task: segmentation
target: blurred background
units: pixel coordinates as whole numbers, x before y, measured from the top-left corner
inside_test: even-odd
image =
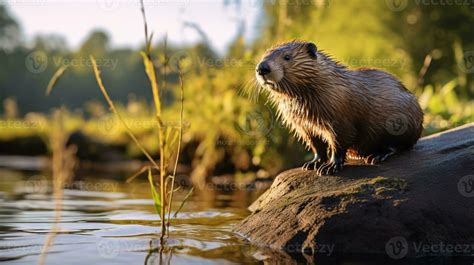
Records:
[[[381,1],[337,0],[289,0],[273,1],[235,0],[211,1],[165,0],[161,1],[145,1],[150,31],[154,32],[152,51],[158,70],[159,85],[164,105],[165,124],[176,127],[179,122],[179,96],[178,63],[183,74],[184,88],[184,130],[182,151],[178,171],[196,181],[207,181],[214,176],[242,181],[254,178],[268,178],[285,169],[298,166],[312,155],[282,126],[264,95],[254,94],[254,68],[264,50],[275,43],[296,38],[315,42],[319,48],[350,67],[374,67],[383,69],[399,77],[418,98],[425,113],[424,136],[474,121],[474,4],[470,1],[423,1],[385,0]],[[130,139],[124,128],[109,111],[94,78],[89,55],[95,56],[101,69],[104,83],[130,128],[149,152],[156,155],[159,151],[151,92],[140,53],[144,48],[143,22],[138,1],[64,1],[32,0],[16,1],[0,0],[0,162],[0,166],[37,170],[47,166],[47,157],[51,154],[52,114],[54,109],[63,108],[68,142],[77,146],[78,170],[131,173],[139,169],[146,161],[142,153]],[[47,85],[56,70],[64,65],[69,66],[48,97],[45,92]]]

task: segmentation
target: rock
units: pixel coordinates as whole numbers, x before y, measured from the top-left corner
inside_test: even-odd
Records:
[[[234,231],[257,245],[283,251],[281,255],[287,253],[307,256],[341,254],[376,254],[387,255],[396,259],[406,257],[435,255],[446,256],[465,256],[474,254],[474,122],[455,129],[421,139],[413,150],[397,155],[378,165],[371,166],[354,163],[345,166],[340,174],[333,176],[318,176],[312,171],[303,171],[298,168],[281,173],[276,179],[269,190],[250,206],[251,215],[235,227]]]

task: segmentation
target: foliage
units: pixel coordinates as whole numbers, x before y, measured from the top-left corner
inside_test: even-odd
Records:
[[[425,114],[425,130],[424,134],[427,135],[464,124],[474,122],[474,101],[467,102],[463,101],[455,91],[456,86],[458,85],[458,79],[453,79],[453,80],[443,85],[427,85],[424,89],[420,97],[420,104],[424,110]]]
[[[185,94],[182,162],[192,166],[194,181],[203,181],[208,176],[240,172],[251,172],[263,169],[273,174],[285,168],[296,166],[309,155],[278,121],[272,108],[268,106],[264,95],[256,96],[252,84],[255,65],[264,50],[274,43],[295,38],[314,41],[319,48],[351,67],[372,67],[381,68],[399,77],[418,97],[425,113],[425,135],[451,128],[474,120],[472,57],[474,42],[472,31],[473,14],[471,6],[455,5],[427,5],[411,1],[401,10],[390,9],[390,1],[379,1],[363,4],[359,1],[318,0],[314,1],[264,1],[255,40],[247,41],[241,28],[223,56],[215,52],[199,25],[189,25],[202,35],[202,42],[187,46],[168,45],[164,42],[148,43],[144,49],[157,58],[152,60],[129,49],[115,49],[110,46],[107,33],[98,31],[92,33],[78,50],[69,50],[57,37],[50,43],[48,38],[38,38],[31,49],[20,43],[12,50],[0,50],[0,100],[9,99],[9,107],[15,97],[20,111],[4,111],[5,121],[22,121],[19,117],[26,113],[25,120],[41,121],[48,125],[50,119],[46,114],[28,113],[33,111],[46,113],[52,106],[64,105],[73,110],[65,114],[66,129],[80,130],[90,137],[109,144],[116,143],[127,145],[129,156],[143,158],[142,152],[126,135],[130,130],[150,155],[157,155],[162,137],[157,137],[155,97],[159,96],[163,124],[172,126],[179,118],[180,102],[178,60],[187,83]],[[102,71],[102,79],[112,87],[116,110],[122,116],[123,122],[106,112],[90,70],[89,54],[94,54]],[[37,50],[48,55],[48,67],[38,75],[25,70],[25,58]],[[57,82],[63,89],[51,91],[52,96],[44,99],[43,90],[54,70],[75,60],[80,64],[71,66]],[[47,126],[26,128],[1,128],[0,139],[37,134],[47,136],[48,130]],[[159,95],[149,90],[148,77],[160,87]],[[144,70],[143,59],[146,65],[154,65],[156,74]],[[253,92],[246,96],[244,87]],[[420,74],[422,68],[427,72]]]
[[[18,24],[14,19],[8,12],[6,6],[0,4],[0,50],[11,50],[20,43],[20,30]]]

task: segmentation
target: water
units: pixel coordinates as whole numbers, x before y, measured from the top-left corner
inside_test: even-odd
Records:
[[[47,256],[46,264],[160,264],[219,264],[258,263],[259,250],[231,232],[232,227],[248,215],[246,208],[252,200],[253,195],[244,189],[230,193],[211,189],[196,191],[170,226],[170,237],[166,242],[166,246],[160,255],[159,242],[160,223],[151,199],[148,183],[143,179],[126,184],[124,180],[105,179],[95,176],[77,180],[68,186],[63,195],[60,231],[56,236]],[[30,173],[26,174],[10,171],[1,171],[0,179],[0,260],[9,264],[36,264],[44,242],[54,223],[54,203],[52,198],[50,181],[43,176]],[[180,202],[188,191],[176,193],[176,202]]]
[[[148,182],[143,179],[127,183],[121,178],[104,178],[104,176],[88,176],[77,180],[68,186],[63,195],[60,229],[46,258],[46,264],[212,264],[308,264],[396,264],[474,264],[474,257],[453,258],[449,257],[426,257],[414,259],[393,260],[385,256],[360,255],[356,256],[329,256],[307,257],[291,255],[254,246],[231,232],[233,227],[250,213],[245,209],[264,191],[264,187],[250,191],[243,186],[228,190],[209,187],[196,191],[170,226],[170,236],[164,248],[160,248],[160,223],[151,199]],[[54,224],[54,204],[51,192],[51,182],[40,174],[0,170],[0,264],[36,264],[47,236]],[[183,191],[176,193],[176,208],[187,192]]]

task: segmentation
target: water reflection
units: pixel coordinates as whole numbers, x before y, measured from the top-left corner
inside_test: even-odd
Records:
[[[160,221],[154,210],[153,202],[150,198],[148,182],[137,180],[129,184],[122,180],[90,176],[81,178],[80,182],[70,183],[63,196],[60,229],[46,259],[46,264],[217,264],[389,264],[472,264],[472,257],[457,258],[453,257],[392,260],[385,255],[375,256],[307,256],[282,252],[254,246],[232,233],[232,227],[248,215],[247,206],[257,198],[265,189],[254,189],[248,184],[227,186],[207,185],[197,190],[170,226],[170,237],[164,242],[160,242]],[[0,261],[9,264],[36,264],[46,236],[51,230],[54,220],[54,203],[52,197],[51,182],[41,174],[25,173],[0,170]],[[186,194],[186,189],[176,194],[174,210]]]
[[[47,257],[47,264],[87,264],[145,263],[150,264],[189,264],[193,263],[216,264],[255,263],[259,261],[252,257],[252,247],[231,232],[233,225],[243,219],[248,213],[245,209],[253,196],[251,189],[233,190],[216,190],[215,187],[207,186],[196,192],[172,222],[170,228],[170,236],[162,247],[159,240],[160,222],[154,211],[148,184],[145,180],[139,180],[129,183],[119,180],[89,176],[68,184],[63,196],[60,229]],[[54,205],[50,180],[42,174],[24,174],[12,171],[0,171],[0,239],[0,260],[15,264],[30,264],[36,262],[46,235],[50,230],[54,221]],[[175,209],[188,191],[184,190],[176,194]]]

